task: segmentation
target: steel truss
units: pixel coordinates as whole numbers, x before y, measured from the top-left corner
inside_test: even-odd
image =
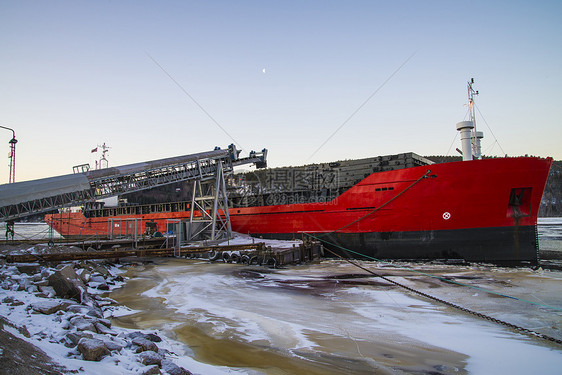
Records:
[[[221,181],[224,186],[224,176],[232,173],[234,166],[254,163],[258,168],[266,166],[267,149],[263,149],[261,153],[251,152],[248,158],[238,158],[239,151],[232,145],[226,150],[216,149],[212,151],[153,161],[97,170],[91,170],[70,176],[82,176],[78,179],[85,182],[80,184],[72,183],[65,184],[68,176],[50,178],[60,188],[60,192],[51,196],[51,191],[44,180],[28,181],[24,183],[26,190],[25,198],[20,198],[16,184],[9,184],[13,189],[3,188],[7,185],[0,185],[0,221],[16,220],[30,215],[42,213],[70,206],[76,206],[99,199],[139,191],[182,181],[193,181],[204,182],[215,179],[220,175]],[[214,231],[220,231],[221,223]],[[220,207],[228,207],[223,202]],[[221,197],[226,197],[226,193],[222,193]],[[1,198],[5,198],[3,203]]]
[[[81,191],[78,191],[56,195],[56,196],[32,200],[15,204],[0,207],[0,221],[8,221],[17,219],[31,215],[47,212],[59,208],[82,204],[83,202],[95,199],[94,191],[90,190],[85,190]]]
[[[209,241],[225,240],[231,238],[231,227],[228,209],[228,197],[227,197],[225,176],[232,172],[221,167],[222,162],[218,161],[219,167],[214,178],[214,184],[210,183],[202,184],[202,180],[195,180],[193,183],[193,190],[190,215],[186,233],[188,241],[211,240]]]

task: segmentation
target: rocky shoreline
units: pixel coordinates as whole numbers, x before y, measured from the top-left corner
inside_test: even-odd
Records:
[[[0,364],[6,362],[8,353],[16,353],[18,348],[10,348],[11,343],[18,345],[23,340],[41,349],[48,356],[52,358],[53,366],[61,366],[54,373],[119,373],[184,375],[192,373],[173,362],[177,356],[156,332],[142,332],[112,326],[111,317],[122,309],[115,301],[102,295],[124,284],[125,280],[121,275],[126,267],[134,265],[123,261],[119,264],[103,261],[73,261],[50,266],[38,263],[18,264],[7,264],[1,260],[0,265],[0,310],[2,318],[0,330],[11,339],[2,343],[0,354]],[[25,366],[30,370],[45,363],[44,359],[33,365],[35,355],[31,355],[27,362],[23,359],[21,373],[26,373]]]

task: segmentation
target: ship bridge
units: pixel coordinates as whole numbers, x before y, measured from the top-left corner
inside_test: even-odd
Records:
[[[266,167],[267,149],[260,152],[250,152],[249,157],[239,158],[240,151],[232,144],[226,149],[217,148],[211,151],[102,169],[90,170],[87,164],[74,168],[74,174],[0,185],[0,221],[13,221],[29,216],[71,206],[77,206],[85,203],[126,193],[130,193],[182,181],[194,181],[194,186],[201,186],[201,182],[216,180],[214,191],[215,202],[224,198],[226,203],[226,194],[223,188],[225,176],[231,174],[236,165],[254,164],[259,168]]]

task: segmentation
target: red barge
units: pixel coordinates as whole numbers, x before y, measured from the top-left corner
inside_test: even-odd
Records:
[[[281,239],[299,238],[306,234],[322,241],[327,248],[348,257],[386,259],[455,259],[502,264],[538,263],[537,215],[553,158],[524,157],[479,159],[481,132],[475,132],[473,119],[456,125],[461,134],[463,161],[434,164],[413,154],[408,154],[415,164],[404,162],[392,168],[392,155],[384,167],[384,157],[366,160],[362,167],[372,166],[374,160],[382,160],[368,175],[346,187],[334,190],[337,195],[319,195],[320,189],[307,195],[292,193],[284,195],[277,191],[253,200],[246,196],[244,201],[233,196],[229,213],[232,230],[258,237]],[[132,225],[127,219],[141,219],[144,223],[153,222],[159,232],[165,232],[168,219],[190,219],[189,202],[180,202],[142,206],[125,206],[89,212],[65,212],[46,216],[44,220],[65,237],[104,236],[115,226]],[[345,170],[340,163],[329,163],[339,174],[339,179],[344,179]],[[473,109],[472,87],[469,81],[469,103]],[[348,171],[353,169],[353,163],[348,162]],[[293,180],[298,180],[298,173],[293,172]]]

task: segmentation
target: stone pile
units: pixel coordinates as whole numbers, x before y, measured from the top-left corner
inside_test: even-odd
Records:
[[[112,308],[117,304],[114,300],[100,295],[124,282],[123,276],[116,275],[116,266],[106,262],[83,261],[60,264],[55,268],[45,267],[38,264],[29,264],[14,266],[3,266],[0,275],[0,287],[7,291],[23,291],[40,298],[26,306],[27,315],[40,314],[51,316],[53,324],[59,325],[58,329],[44,329],[35,334],[37,340],[45,340],[62,345],[69,349],[66,357],[94,361],[99,361],[106,357],[117,356],[133,357],[141,366],[137,373],[144,374],[160,374],[183,375],[191,373],[168,358],[172,353],[157,347],[162,338],[153,333],[134,332],[130,333],[122,329],[113,329],[110,319]],[[11,296],[2,298],[1,303],[13,308],[26,303]],[[26,337],[31,337],[25,326],[16,326]]]

